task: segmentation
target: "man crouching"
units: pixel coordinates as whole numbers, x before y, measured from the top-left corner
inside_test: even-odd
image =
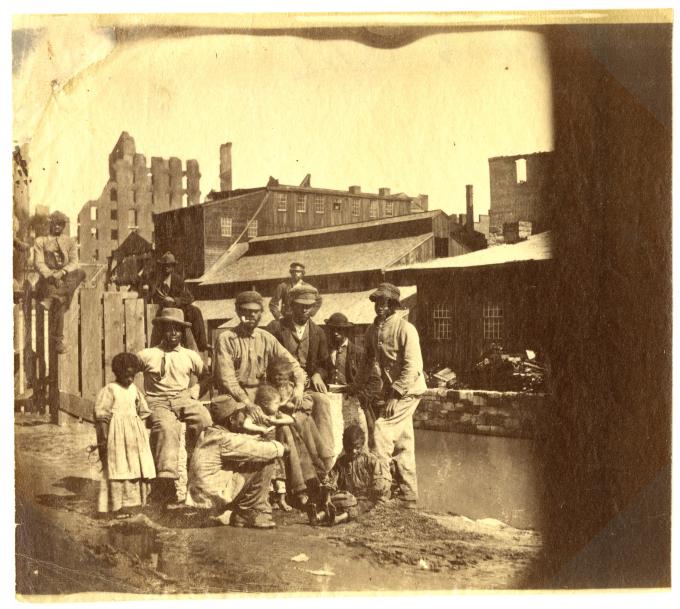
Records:
[[[276,458],[284,456],[284,446],[276,441],[263,440],[240,432],[245,415],[244,406],[225,396],[219,396],[211,405],[212,426],[206,428],[200,436],[191,458],[189,474],[189,493],[196,508],[209,510],[216,515],[219,522],[237,527],[248,527],[264,529],[274,528],[268,496]],[[228,522],[228,510],[232,511]]]

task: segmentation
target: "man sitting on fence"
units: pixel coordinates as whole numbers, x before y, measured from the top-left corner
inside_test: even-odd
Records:
[[[212,422],[208,409],[190,396],[189,387],[192,373],[199,379],[204,373],[204,364],[199,354],[180,345],[180,341],[184,328],[191,325],[184,321],[183,311],[175,308],[164,308],[152,322],[162,329],[162,339],[159,345],[139,351],[138,356],[141,360],[144,379],[144,390],[151,413],[149,419],[151,427],[151,446],[157,473],[151,498],[164,506],[176,500],[175,481],[179,479],[179,465],[181,422],[186,423],[186,451],[189,459],[200,433]]]
[[[77,248],[75,240],[62,234],[68,220],[67,216],[56,210],[50,217],[49,230],[49,235],[36,238],[34,246],[35,258],[35,264],[40,276],[36,289],[36,298],[45,309],[50,311],[52,326],[51,340],[55,343],[56,353],[66,353],[67,347],[64,338],[64,312],[69,308],[75,291],[86,275],[79,267]]]

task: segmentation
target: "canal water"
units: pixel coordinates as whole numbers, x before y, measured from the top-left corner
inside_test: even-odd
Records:
[[[543,471],[536,455],[534,440],[422,430],[416,430],[416,455],[420,503],[422,508],[434,511],[455,513],[472,519],[493,518],[518,528],[541,529],[540,502],[542,487]]]

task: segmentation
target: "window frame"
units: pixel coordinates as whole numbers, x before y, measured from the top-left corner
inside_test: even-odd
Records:
[[[277,198],[277,209],[276,207],[277,212],[287,212],[288,202],[288,193],[278,193]]]
[[[371,219],[375,219],[379,218],[379,204],[377,199],[373,199],[370,201],[369,212],[369,218]]]
[[[315,213],[320,214],[326,213],[325,212],[325,204],[324,199],[322,195],[315,195]]]
[[[482,315],[482,332],[483,340],[488,341],[502,341],[504,338],[504,306],[502,301],[498,300],[487,299],[483,302]]]
[[[431,321],[432,339],[438,341],[452,340],[453,320],[453,308],[450,302],[443,301],[439,301],[432,304],[430,309],[431,315]]]
[[[307,194],[297,194],[296,199],[296,213],[307,213]]]
[[[252,220],[248,227],[247,232],[247,236],[250,237],[257,237],[258,235],[258,221],[259,220],[256,219]]]
[[[220,236],[223,237],[228,238],[233,236],[233,220],[230,216],[226,216],[222,215],[224,216],[220,216]],[[227,231],[225,233],[225,226]]]

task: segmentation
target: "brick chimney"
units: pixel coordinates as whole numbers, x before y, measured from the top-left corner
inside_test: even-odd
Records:
[[[360,194],[361,192],[361,187],[358,185],[353,185],[349,187],[349,193],[354,194]]]
[[[220,191],[232,191],[232,168],[231,153],[232,143],[228,142],[220,146]]]
[[[474,219],[473,196],[473,185],[466,185],[466,230],[470,233],[474,232]]]
[[[383,188],[379,188],[379,196],[384,197],[386,197],[390,195],[390,188],[384,187]]]

